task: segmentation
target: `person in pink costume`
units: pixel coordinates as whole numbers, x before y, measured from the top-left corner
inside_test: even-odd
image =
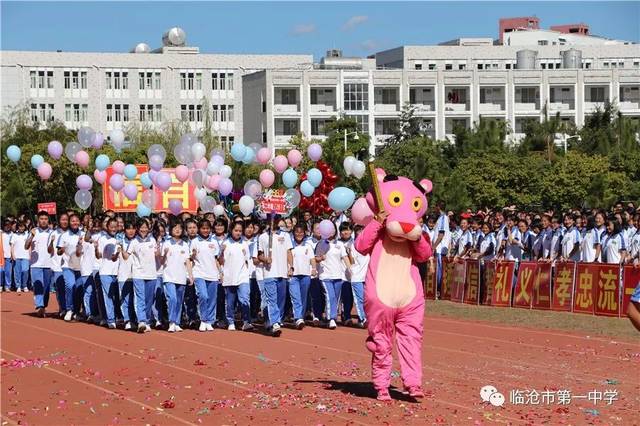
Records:
[[[389,388],[391,379],[393,338],[395,334],[403,384],[410,395],[415,398],[422,398],[422,344],[424,305],[423,287],[417,264],[424,262],[432,255],[431,243],[427,234],[423,232],[418,220],[427,210],[427,194],[432,190],[432,182],[426,179],[418,182],[402,177],[388,175],[381,168],[376,170],[385,211],[373,217],[373,212],[377,212],[373,194],[369,192],[365,198],[370,211],[366,217],[354,217],[354,221],[367,224],[355,242],[355,249],[364,255],[370,254],[371,258],[365,281],[365,298],[364,307],[367,317],[368,338],[365,345],[372,353],[372,378],[379,400],[386,401],[390,400]]]

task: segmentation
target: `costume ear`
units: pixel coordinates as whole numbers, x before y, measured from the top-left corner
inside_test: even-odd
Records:
[[[425,191],[425,193],[429,193],[432,191],[433,185],[431,181],[427,179],[424,179],[419,182]]]
[[[377,168],[375,169],[377,180],[378,178],[378,182],[383,182],[384,177],[386,176],[386,172],[382,169],[381,168]]]

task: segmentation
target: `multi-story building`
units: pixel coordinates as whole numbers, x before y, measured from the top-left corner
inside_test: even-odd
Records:
[[[242,75],[264,69],[280,68],[295,69],[312,63],[313,55],[202,54],[197,47],[186,46],[184,31],[175,28],[164,34],[162,47],[153,51],[145,44],[139,44],[129,53],[98,53],[1,51],[1,108],[25,103],[30,107],[32,120],[43,123],[55,119],[62,121],[69,128],[88,126],[104,132],[134,124],[155,128],[168,121],[179,120],[188,122],[194,131],[205,125],[204,108],[208,107],[213,129],[222,142],[232,142],[243,138],[242,105]]]

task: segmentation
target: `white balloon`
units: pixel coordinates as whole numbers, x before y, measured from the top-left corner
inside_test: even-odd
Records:
[[[217,205],[213,208],[213,212],[216,217],[224,215],[225,209],[224,211],[224,207],[221,205]]]
[[[219,171],[219,175],[223,178],[228,178],[232,175],[232,171],[231,167],[227,165],[223,165],[220,169]]]
[[[202,188],[196,188],[194,191],[194,195],[196,199],[200,202],[207,196],[207,192],[206,189]]]
[[[115,146],[121,146],[125,139],[125,137],[124,132],[120,129],[115,129],[110,132],[110,137],[111,143]]]
[[[192,180],[194,184],[198,187],[202,187],[204,182],[205,174],[202,170],[194,170],[192,176]]]
[[[206,149],[205,145],[199,142],[195,142],[191,147],[191,152],[193,161],[199,161],[203,158],[206,153]]]
[[[351,171],[352,174],[358,179],[362,178],[364,175],[366,171],[366,167],[364,162],[360,161],[356,161],[352,166]]]
[[[343,165],[345,172],[347,176],[351,174],[354,163],[357,161],[354,156],[347,156],[343,161]]]
[[[205,196],[200,203],[200,207],[203,213],[208,213],[213,212],[215,207],[216,207],[216,203],[213,197],[209,196]]]
[[[185,144],[180,143],[174,147],[174,156],[180,164],[188,164],[191,160],[191,153],[190,146]]]
[[[217,163],[217,162],[212,161],[208,163],[206,171],[208,175],[214,175],[220,172],[222,165]]]
[[[180,144],[185,144],[189,146],[190,146],[197,142],[198,140],[196,136],[194,134],[190,133],[185,133],[187,134],[182,135],[180,139]]]
[[[243,215],[247,216],[251,214],[252,213],[255,206],[255,204],[254,199],[247,195],[244,195],[240,198],[239,203],[239,208]]]

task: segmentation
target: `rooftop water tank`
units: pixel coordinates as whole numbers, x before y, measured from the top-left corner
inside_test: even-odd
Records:
[[[562,68],[573,69],[582,68],[582,51],[572,48],[561,52],[562,62]]]
[[[151,49],[149,45],[145,43],[138,43],[131,51],[131,53],[150,53],[151,51]]]
[[[535,69],[536,67],[537,52],[533,50],[524,49],[526,50],[521,50],[516,52],[516,69]]]
[[[166,46],[176,47],[185,46],[186,42],[186,34],[183,29],[177,27],[173,27],[164,33],[162,39],[163,45]]]

